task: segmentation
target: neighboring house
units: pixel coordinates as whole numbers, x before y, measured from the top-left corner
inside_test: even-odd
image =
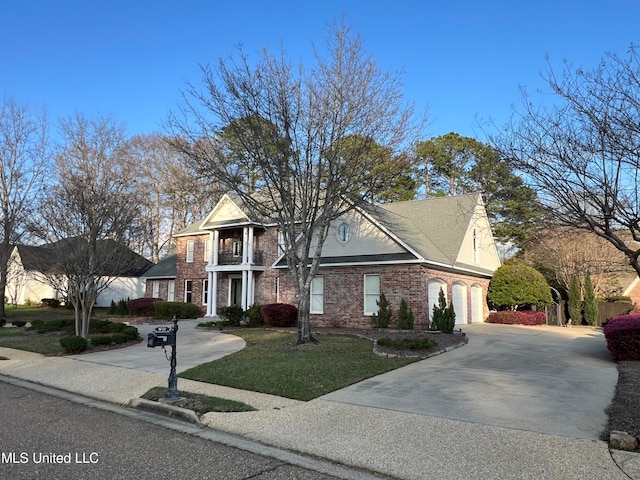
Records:
[[[46,269],[54,268],[53,262],[57,261],[51,254],[51,249],[49,245],[38,246],[16,245],[13,250],[10,258],[7,284],[5,295],[10,303],[23,304],[32,302],[38,303],[45,298],[59,298],[59,294],[47,282],[41,274]],[[108,247],[116,252],[119,259],[126,258],[121,264],[125,266],[115,273],[113,280],[106,289],[101,292],[95,306],[104,307],[109,306],[112,300],[117,302],[122,299],[144,297],[144,285],[141,275],[154,265],[153,263],[129,249],[114,242],[109,241]]]
[[[161,260],[146,272],[142,276],[145,283],[145,296],[155,298],[159,298],[166,301],[176,301],[175,293],[176,277],[176,263],[177,255],[173,254]]]
[[[426,328],[441,289],[453,304],[458,324],[484,321],[488,314],[486,295],[489,282],[500,261],[480,195],[474,194],[386,204],[365,210],[356,209],[336,220],[323,247],[320,269],[312,284],[311,299],[312,323],[317,326],[368,326],[380,295],[384,293],[396,313],[403,297],[415,314],[417,327]],[[237,305],[245,309],[252,305],[278,302],[297,304],[290,275],[281,254],[281,239],[277,224],[253,218],[239,204],[226,194],[203,221],[195,223],[176,235],[177,247],[175,282],[175,300],[201,304],[208,318],[215,316],[222,307]],[[147,281],[146,296],[154,296]]]

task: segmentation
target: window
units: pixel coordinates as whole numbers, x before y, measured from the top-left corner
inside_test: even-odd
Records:
[[[242,242],[240,241],[234,241],[232,246],[233,250],[233,257],[241,257],[242,255]]]
[[[193,302],[192,301],[192,284],[193,284],[192,280],[185,280],[184,302],[189,303]]]
[[[479,264],[479,240],[478,238],[476,229],[474,229],[473,232],[473,260],[475,264]]]
[[[167,301],[171,302],[175,301],[175,280],[170,280],[168,283],[168,290]]]
[[[193,262],[194,258],[195,241],[193,240],[189,240],[187,241],[186,262],[191,263]]]
[[[337,238],[339,242],[341,242],[345,243],[349,241],[351,237],[351,228],[349,224],[343,222],[339,226],[337,232]]]
[[[278,231],[278,236],[277,240],[278,244],[278,253],[279,255],[284,253],[285,251],[285,239],[284,234],[282,231]]]
[[[154,298],[159,298],[160,292],[160,282],[158,281],[153,281],[152,296]]]
[[[376,274],[377,275],[364,275],[364,315],[371,315],[378,312],[378,307],[377,303],[380,297],[380,276]]]
[[[211,241],[210,237],[206,237],[204,243],[204,260],[208,262],[211,258]]]
[[[310,300],[310,313],[315,314],[323,314],[324,286],[324,279],[322,276],[313,278],[311,285]]]
[[[208,279],[204,279],[203,281],[202,292],[202,304],[207,306],[208,302]]]

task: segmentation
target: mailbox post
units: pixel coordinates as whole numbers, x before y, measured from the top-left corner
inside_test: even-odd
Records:
[[[156,327],[153,332],[148,334],[148,348],[154,348],[157,346],[162,347],[164,350],[167,345],[172,347],[170,362],[171,371],[168,380],[168,387],[165,395],[165,399],[174,400],[179,398],[179,393],[177,389],[176,356],[176,340],[178,328],[178,320],[176,314],[173,317],[173,326],[171,327],[166,326]]]

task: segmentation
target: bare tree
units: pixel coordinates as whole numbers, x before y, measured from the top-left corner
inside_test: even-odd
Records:
[[[38,270],[45,280],[74,305],[76,320],[76,334],[87,338],[92,310],[98,296],[119,275],[135,267],[140,258],[125,248],[140,233],[139,206],[135,170],[122,129],[107,118],[89,119],[79,113],[61,123],[61,134],[64,141],[55,159],[57,167],[57,183],[50,188],[33,227],[34,233],[45,242]]]
[[[585,229],[605,239],[626,255],[629,264],[640,276],[640,64],[637,49],[632,47],[627,58],[608,53],[594,70],[573,69],[568,63],[559,76],[549,67],[546,79],[555,96],[556,104],[550,107],[536,106],[523,90],[523,111],[516,111],[511,125],[492,138],[493,143],[526,175],[527,183],[538,191],[540,201],[554,220],[560,225]]]
[[[190,84],[185,94],[183,109],[170,117],[169,124],[176,137],[185,141],[175,141],[175,146],[183,152],[197,171],[219,181],[229,191],[235,193],[256,218],[266,218],[278,223],[284,237],[286,261],[294,282],[298,303],[298,342],[316,341],[311,334],[309,316],[311,282],[318,269],[322,248],[332,221],[348,210],[363,205],[389,186],[403,172],[392,168],[376,168],[377,162],[362,153],[371,151],[371,141],[390,152],[389,158],[392,162],[415,130],[412,108],[402,100],[400,74],[382,71],[373,58],[366,54],[359,36],[353,36],[345,25],[333,23],[327,38],[325,53],[314,50],[315,64],[310,68],[294,67],[283,51],[279,56],[264,49],[259,59],[250,60],[240,47],[238,57],[221,59],[215,68],[203,67],[204,92]]]
[[[561,287],[568,291],[572,277],[577,277],[582,283],[589,272],[597,296],[605,297],[620,293],[616,278],[622,273],[626,273],[630,271],[625,255],[604,239],[590,232],[580,229],[565,227],[544,230],[540,232],[539,238],[531,243],[527,251],[527,260],[538,269],[546,274],[547,278],[551,283]]]
[[[44,177],[49,158],[47,146],[46,123],[44,116],[40,117],[30,114],[26,107],[18,104],[14,100],[5,98],[0,108],[0,291],[3,300],[0,304],[0,318],[5,316],[4,302],[9,262],[14,245],[21,241],[24,234],[25,221],[29,216],[36,200],[36,196]]]
[[[172,148],[167,138],[159,134],[135,136],[129,140],[132,158],[136,166],[137,188],[139,189],[142,224],[146,231],[134,247],[137,252],[155,262],[161,259],[174,250],[173,235],[211,210],[221,195],[218,182],[204,181],[189,169],[181,155]]]

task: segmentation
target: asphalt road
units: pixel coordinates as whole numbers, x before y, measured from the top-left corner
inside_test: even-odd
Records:
[[[268,480],[285,479],[308,480],[328,480],[334,477],[288,464],[282,461],[258,455],[108,411],[90,407],[35,391],[0,382],[0,396],[2,403],[0,410],[0,479],[110,479],[247,479]]]

